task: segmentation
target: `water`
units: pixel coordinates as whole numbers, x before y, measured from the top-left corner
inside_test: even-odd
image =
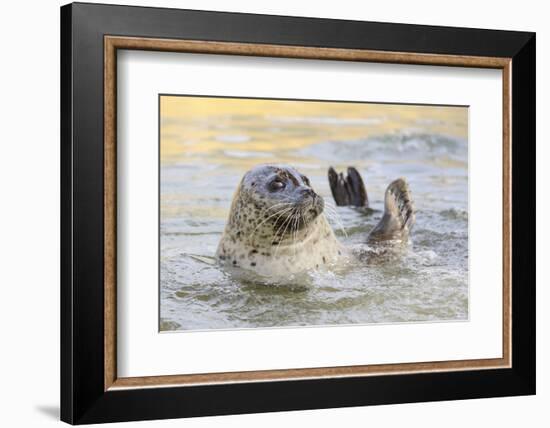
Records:
[[[160,330],[223,329],[320,325],[468,320],[468,227],[467,110],[462,108],[423,107],[362,104],[285,103],[280,101],[225,100],[177,97],[166,97],[161,105],[161,181]],[[333,224],[339,240],[350,245],[359,245],[381,217],[384,191],[389,182],[400,176],[406,177],[411,187],[417,211],[411,246],[397,259],[387,263],[352,265],[329,273],[311,273],[301,287],[275,287],[240,278],[218,267],[212,260],[224,227],[233,194],[243,174],[252,166],[266,162],[289,163],[307,175],[316,191],[328,200],[332,201],[326,173],[329,165],[341,170],[351,164],[364,176],[372,211],[368,213],[347,207],[336,208],[348,236]]]

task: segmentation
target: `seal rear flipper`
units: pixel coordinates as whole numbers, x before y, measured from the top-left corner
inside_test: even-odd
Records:
[[[328,171],[328,177],[333,197],[337,206],[345,206],[368,207],[368,199],[367,194],[362,177],[354,167],[348,167],[346,176],[344,177],[343,173],[337,173],[331,166]]]
[[[368,243],[373,243],[392,240],[406,240],[415,220],[414,207],[409,187],[405,179],[400,178],[390,183],[385,193],[385,204],[384,215],[380,221],[371,232],[368,239]]]

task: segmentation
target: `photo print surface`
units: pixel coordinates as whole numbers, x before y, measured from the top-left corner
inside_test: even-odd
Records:
[[[159,164],[160,188],[159,255],[160,331],[177,331],[456,321],[468,321],[468,108],[464,106],[442,106],[299,100],[232,98],[160,94],[159,99]]]

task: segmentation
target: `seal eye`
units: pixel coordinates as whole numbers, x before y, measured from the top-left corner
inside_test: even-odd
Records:
[[[279,191],[285,188],[285,183],[279,179],[274,179],[269,185],[269,187],[271,191]]]

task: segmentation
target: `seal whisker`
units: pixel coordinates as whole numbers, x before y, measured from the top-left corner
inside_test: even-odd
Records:
[[[283,215],[292,211],[294,207],[288,207],[284,208],[284,207],[272,215],[265,219],[259,224],[254,229],[251,234],[253,237],[256,236],[255,233],[258,228],[264,224],[270,219],[276,216],[278,216],[277,217],[274,222],[275,225]]]
[[[277,254],[279,248],[284,238],[284,236],[288,227],[290,224],[294,216],[294,214],[290,216],[285,221],[286,225],[282,233],[281,240],[280,238],[275,251],[275,254]]]
[[[273,205],[263,210],[262,213],[266,212],[279,207],[282,206],[287,205],[291,205],[293,204],[292,201],[288,200],[289,201],[284,201]]]
[[[299,225],[301,220],[304,224],[304,228],[307,227],[308,223],[307,225],[303,212],[301,212],[300,211],[299,216],[297,223],[297,228]],[[296,246],[297,242],[296,242],[295,243],[295,259],[296,257]],[[296,241],[297,241],[297,232],[296,234]]]
[[[301,215],[301,220],[303,223],[304,224],[303,227],[306,228],[308,227],[310,223],[304,215],[303,212],[299,215]]]
[[[259,214],[260,217],[267,213],[268,212],[274,209],[279,209],[286,206],[290,206],[293,205],[292,201],[287,201],[289,202],[281,202],[268,207],[262,210]]]
[[[276,224],[280,221],[279,220],[283,215],[288,214],[294,210],[294,207],[291,207],[290,210],[286,210],[278,216],[274,223]],[[271,243],[273,246],[273,242],[277,239],[278,233],[282,227],[285,223],[288,218],[287,217],[279,227],[275,233],[274,236],[274,238]],[[291,216],[292,215],[288,216],[291,217]]]
[[[262,209],[259,214],[260,217],[264,215],[266,213],[274,209],[278,209],[282,207],[292,205],[292,201],[288,200],[290,201],[284,201]]]
[[[278,211],[277,211],[273,214],[268,216],[267,218],[263,220],[256,226],[252,232],[253,233],[255,233],[258,228],[262,225],[266,223],[267,221],[275,216],[285,212],[288,211],[292,210],[292,207],[283,207]],[[287,205],[290,205],[290,203],[287,203]]]
[[[339,229],[340,229],[346,238],[348,238],[348,236],[347,232],[345,228],[342,224],[338,216],[332,213],[328,213],[327,211],[327,216],[329,219],[334,221]]]
[[[296,251],[297,235],[299,218],[298,214],[301,215],[301,213],[296,214],[296,218],[293,224],[294,228],[293,240],[294,254],[294,259],[296,259]]]
[[[333,220],[336,222],[338,227],[343,233],[346,238],[348,237],[347,232],[341,221],[340,217],[337,211],[335,206],[325,201],[325,208],[327,208],[326,214],[329,219]]]
[[[277,229],[274,234],[274,238],[271,242],[272,246],[276,240],[280,240],[278,237],[280,231],[288,220],[292,217],[291,216],[290,214]]]

